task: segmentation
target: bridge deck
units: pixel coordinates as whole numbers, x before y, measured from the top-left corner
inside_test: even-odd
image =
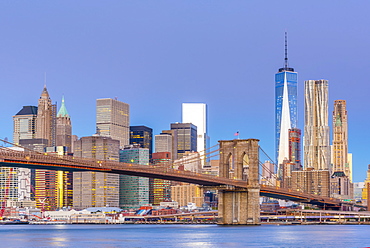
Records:
[[[90,171],[111,173],[171,180],[214,187],[219,186],[226,186],[233,188],[249,188],[246,181],[223,178],[205,174],[176,170],[169,167],[171,166],[161,166],[143,165],[124,163],[114,161],[87,159],[68,156],[52,155],[42,154],[29,151],[24,152],[7,149],[0,149],[0,166],[55,170],[76,171]],[[309,194],[271,186],[261,185],[260,195],[263,196],[317,205],[323,205],[339,207],[342,202],[338,199]]]

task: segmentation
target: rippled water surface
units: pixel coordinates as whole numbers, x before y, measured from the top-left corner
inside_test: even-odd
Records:
[[[252,226],[228,226],[206,225],[41,225],[1,225],[0,230],[0,247],[119,247],[200,247],[204,248],[211,247],[306,247],[363,247],[370,246],[370,226],[362,225],[336,225],[332,226],[324,225],[316,226],[312,225],[306,226],[295,225],[279,226],[272,225]]]

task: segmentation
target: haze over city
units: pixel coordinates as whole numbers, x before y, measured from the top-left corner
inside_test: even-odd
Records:
[[[370,37],[366,33],[369,22],[367,15],[370,3],[360,0],[356,5],[343,1],[312,1],[305,3],[290,1],[247,2],[241,1],[180,1],[176,2],[164,1],[112,1],[108,4],[98,1],[84,3],[68,1],[56,2],[39,1],[35,2],[0,2],[1,37],[0,56],[0,79],[2,83],[1,112],[1,138],[7,137],[11,140],[13,129],[12,117],[25,105],[36,105],[45,81],[52,100],[60,105],[63,94],[72,119],[73,133],[80,137],[95,134],[95,99],[100,98],[116,98],[130,105],[130,125],[147,125],[157,134],[174,122],[181,122],[181,102],[202,102],[208,105],[208,125],[212,146],[219,140],[235,138],[234,133],[239,130],[240,138],[257,138],[265,151],[273,158],[275,145],[274,133],[275,89],[274,75],[284,63],[284,32],[288,31],[288,48],[289,66],[298,71],[298,125],[303,131],[304,119],[303,81],[311,79],[329,79],[329,126],[331,122],[334,100],[342,99],[347,101],[349,134],[349,150],[353,155],[353,178],[355,182],[365,180],[368,161],[368,142],[370,135],[366,128],[370,118],[366,113],[370,103],[368,79]]]

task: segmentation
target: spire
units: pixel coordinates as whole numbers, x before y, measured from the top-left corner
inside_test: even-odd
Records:
[[[288,47],[287,36],[287,32],[285,32],[285,52],[284,63],[284,67],[279,69],[279,72],[289,71],[294,72],[294,69],[293,68],[289,68],[288,65]]]
[[[285,32],[285,60],[284,58],[285,62],[284,67],[286,71],[288,68],[288,60],[287,45],[287,32]]]
[[[70,117],[67,110],[65,106],[64,95],[62,98],[62,103],[57,115],[57,117]]]

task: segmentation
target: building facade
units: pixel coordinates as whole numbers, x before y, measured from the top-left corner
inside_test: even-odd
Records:
[[[150,159],[152,157],[153,149],[153,131],[151,128],[144,126],[130,126],[130,144],[140,144],[141,149],[142,148],[148,148],[149,150],[149,155]]]
[[[113,139],[120,141],[120,147],[124,147],[124,146],[129,144],[129,104],[113,99],[106,98],[104,99],[96,99],[96,133],[101,136],[110,137]]]
[[[115,174],[98,172],[73,172],[73,204],[74,208],[81,209],[89,207],[103,207],[107,206],[114,207],[118,207],[119,203],[119,175]],[[120,142],[109,137],[93,136],[82,137],[74,143],[74,156],[79,157],[96,159],[101,160],[119,161],[119,150]]]
[[[135,209],[147,204],[149,204],[149,178],[125,175],[119,175],[120,192],[119,197],[119,207],[125,209]],[[135,145],[131,145],[126,147],[122,150],[120,150],[120,155],[119,162],[147,165],[149,166],[149,148],[141,148]]]
[[[330,166],[330,152],[329,137],[328,114],[328,80],[309,80],[305,82],[305,115],[304,138],[304,169],[311,168],[315,170],[329,170]]]
[[[194,124],[197,128],[197,149],[202,159],[202,167],[207,166],[207,163],[209,163],[209,159],[206,158],[207,148],[209,148],[210,139],[208,135],[208,130],[207,126],[208,122],[207,113],[207,105],[204,103],[182,103],[182,123],[190,123]]]
[[[333,172],[344,172],[344,174],[350,178],[352,173],[349,166],[348,151],[348,123],[347,119],[348,119],[346,107],[346,100],[334,100],[333,122],[333,126],[332,157],[332,168]]]
[[[37,107],[35,106],[23,106],[23,107],[17,114],[13,116],[13,143],[15,144],[19,144],[19,140],[22,139],[33,139],[36,137],[36,133],[37,111]]]
[[[171,154],[171,159],[173,160],[177,159],[177,140],[175,139],[174,132],[173,130],[163,130],[161,134],[157,135],[155,135],[155,152],[170,152]]]
[[[292,170],[302,170],[301,159],[301,130],[297,128],[291,128],[293,129],[289,129],[289,160],[292,165],[293,165]]]
[[[172,201],[178,202],[179,206],[187,206],[189,202],[190,203],[195,203],[196,207],[200,207],[203,205],[204,201],[204,192],[203,188],[199,187],[198,185],[192,184],[187,184],[185,185],[180,185],[172,186],[171,189],[171,195]]]
[[[177,147],[176,146],[177,159],[180,159],[186,152],[190,152],[197,151],[197,127],[191,123],[172,123],[171,126],[171,131],[173,131],[173,134]]]
[[[160,205],[161,202],[167,202],[171,201],[171,182],[170,180],[166,180],[153,178],[149,178],[149,203],[153,204],[154,205]],[[152,158],[152,165],[155,166],[161,166],[168,167],[172,164],[171,161],[171,153],[169,152],[156,152],[158,153],[153,153]]]

